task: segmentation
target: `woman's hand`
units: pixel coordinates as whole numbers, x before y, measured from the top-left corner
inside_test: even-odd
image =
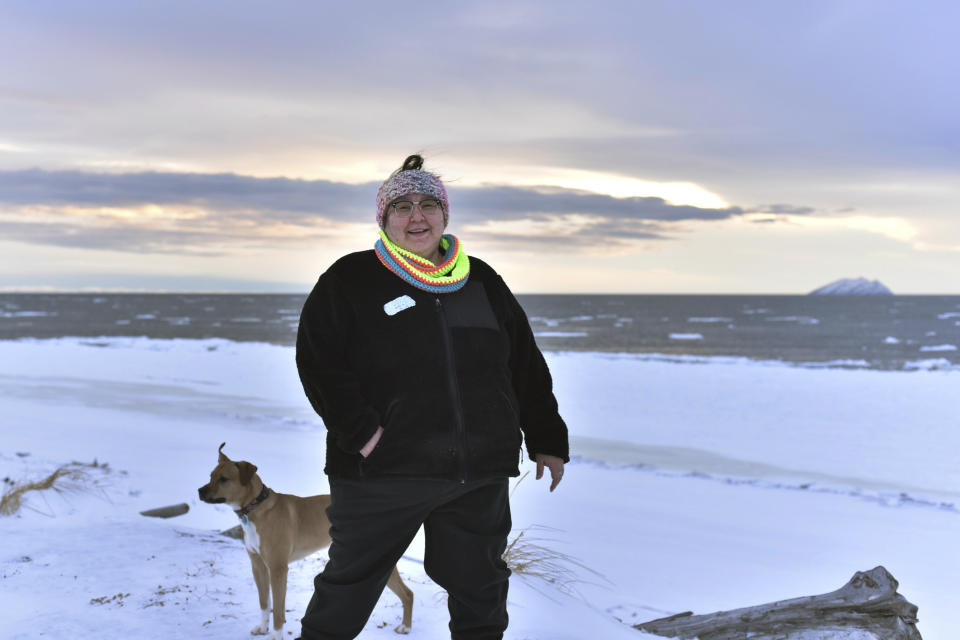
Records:
[[[384,431],[382,427],[378,427],[377,431],[375,433],[359,452],[364,458],[368,457],[375,447]]]
[[[555,489],[562,479],[564,472],[564,462],[561,458],[547,454],[542,454],[538,453],[535,457],[537,465],[536,479],[539,480],[543,475],[544,467],[549,468],[551,477],[551,484],[549,490],[551,493]]]

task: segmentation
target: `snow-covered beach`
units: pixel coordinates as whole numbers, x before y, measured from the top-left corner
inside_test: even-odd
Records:
[[[960,476],[956,408],[957,370],[878,371],[803,367],[738,359],[547,352],[562,412],[570,425],[574,460],[555,494],[530,476],[514,483],[514,529],[580,561],[603,578],[571,564],[583,580],[572,595],[535,579],[511,579],[509,639],[644,638],[628,624],[689,610],[704,613],[834,590],[855,572],[883,564],[900,582],[900,592],[919,607],[919,630],[927,639],[951,638],[956,574],[960,568]],[[244,638],[259,619],[255,589],[242,543],[216,534],[237,523],[231,510],[199,503],[195,490],[206,481],[221,441],[232,458],[252,460],[272,489],[304,495],[325,492],[322,427],[302,396],[290,347],[222,340],[154,340],[143,338],[64,339],[0,341],[0,476],[14,481],[37,480],[70,461],[98,465],[83,467],[95,491],[30,493],[16,516],[0,516],[0,614],[3,638]],[[416,542],[399,566],[416,597],[412,638],[446,639],[446,608],[442,593],[424,574]],[[293,565],[288,596],[288,637],[293,637],[325,555],[321,553]],[[399,602],[387,591],[361,638],[391,638],[400,614]],[[139,510],[187,502],[191,512],[169,521],[143,518]]]

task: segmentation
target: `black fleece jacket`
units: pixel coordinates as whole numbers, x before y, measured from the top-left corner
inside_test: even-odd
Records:
[[[430,477],[465,480],[518,475],[518,457],[523,438],[531,460],[539,452],[569,460],[567,427],[559,414],[548,368],[535,342],[526,315],[500,276],[482,260],[472,257],[468,283],[456,293],[434,294],[412,287],[381,264],[373,250],[352,253],[338,260],[322,275],[303,306],[297,339],[296,362],[306,396],[327,427],[326,474],[337,477],[386,476]],[[368,459],[358,454],[380,425],[385,431]]]

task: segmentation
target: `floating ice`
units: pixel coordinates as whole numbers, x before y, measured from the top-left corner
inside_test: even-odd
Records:
[[[799,324],[819,324],[820,320],[816,318],[805,316],[778,316],[767,318],[767,321],[778,322],[795,322]]]
[[[536,337],[585,337],[589,335],[587,332],[573,332],[551,331],[545,331],[543,332],[535,332],[534,335]]]
[[[0,312],[0,318],[10,318],[33,317],[49,317],[59,315],[55,312],[33,311],[16,311],[14,312]]]
[[[945,351],[957,351],[957,345],[947,344],[943,344],[941,345],[936,345],[924,346],[920,347],[920,351],[926,352]]]

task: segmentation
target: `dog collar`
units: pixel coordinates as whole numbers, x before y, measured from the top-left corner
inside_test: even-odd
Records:
[[[271,490],[265,486],[255,500],[249,504],[235,511],[238,517],[242,520],[246,520],[246,516],[257,506],[268,498],[271,492]]]

